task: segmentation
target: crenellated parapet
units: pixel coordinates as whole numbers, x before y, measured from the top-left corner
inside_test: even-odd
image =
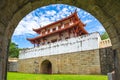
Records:
[[[27,49],[21,50],[19,55],[19,59],[23,59],[37,57],[44,56],[53,55],[62,54],[74,52],[81,51],[96,49],[100,48],[99,47],[99,43],[101,39],[99,33],[95,32],[96,33],[92,33],[90,34],[84,35],[77,37],[75,37],[59,41],[53,43],[45,44],[47,45],[42,45],[38,47]]]
[[[111,41],[110,39],[104,39],[106,40],[101,40],[99,46],[101,48],[109,47],[112,46]]]

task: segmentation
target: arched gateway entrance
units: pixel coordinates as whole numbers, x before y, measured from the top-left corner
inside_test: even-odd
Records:
[[[46,74],[52,74],[52,65],[50,61],[48,60],[44,60],[46,61],[43,61],[41,65],[41,70],[40,68],[41,72],[41,73]]]
[[[113,47],[115,55],[116,55],[115,57],[116,63],[115,61],[116,79],[114,80],[120,80],[120,45],[120,0],[48,0],[13,0],[14,1],[6,0],[0,0],[0,80],[6,80],[6,74],[7,70],[6,66],[7,62],[7,56],[8,52],[9,44],[12,34],[20,20],[26,15],[30,12],[39,7],[46,6],[52,4],[66,4],[75,6],[79,8],[81,8],[87,11],[93,15],[95,17],[101,22],[108,33],[110,38],[112,42]]]

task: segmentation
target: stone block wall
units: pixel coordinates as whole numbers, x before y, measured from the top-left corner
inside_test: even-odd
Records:
[[[18,70],[19,72],[30,73],[42,73],[42,67],[41,69],[42,63],[43,61],[47,60],[51,62],[52,66],[52,73],[55,74],[59,73],[60,75],[60,73],[67,74],[101,74],[100,62],[99,55],[99,50],[97,49],[95,50],[81,51],[69,53],[63,54],[51,55],[38,57],[34,58],[20,59],[18,62],[19,66],[18,64]]]
[[[8,62],[8,71],[12,72],[16,72],[18,69],[18,63],[16,62]]]
[[[105,47],[107,48],[103,48],[99,49],[100,53],[99,51],[100,55],[100,59],[101,71],[102,74],[106,74],[110,72],[114,71],[114,52],[112,48],[113,47]]]
[[[69,53],[63,54],[51,55],[39,57],[34,58],[20,59],[19,58],[18,65],[18,70],[19,72],[28,73],[42,73],[41,66],[43,65],[41,65],[43,61],[47,60],[51,62],[52,66],[52,71],[53,75],[55,72],[55,74],[59,73],[60,75],[60,73],[69,74],[107,74],[108,72],[112,72],[114,69],[114,53],[112,47],[105,47],[107,48],[103,48],[94,50],[82,51]]]

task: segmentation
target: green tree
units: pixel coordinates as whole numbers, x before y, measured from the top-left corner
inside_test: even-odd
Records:
[[[101,36],[101,38],[102,40],[110,38],[109,37],[109,36],[107,32],[104,32]]]
[[[10,45],[9,49],[9,53],[8,56],[12,58],[16,58],[14,57],[18,58],[19,54],[19,50],[21,50],[17,47],[19,46],[13,42],[11,42]]]

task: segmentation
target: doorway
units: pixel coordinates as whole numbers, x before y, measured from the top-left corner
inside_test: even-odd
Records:
[[[41,73],[46,74],[52,74],[52,65],[50,61],[48,60],[44,60],[41,65]]]

